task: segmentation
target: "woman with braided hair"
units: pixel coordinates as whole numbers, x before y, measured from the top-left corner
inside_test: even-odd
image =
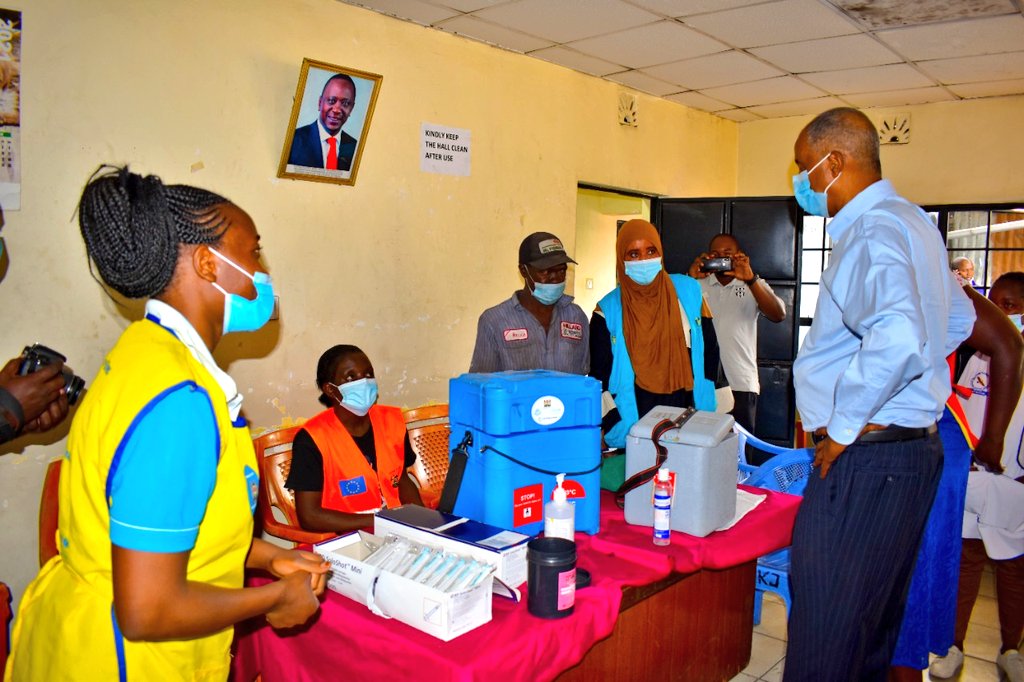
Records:
[[[271,317],[273,288],[260,262],[259,236],[248,214],[222,197],[195,187],[163,184],[157,176],[142,177],[123,168],[102,167],[86,185],[79,207],[79,222],[89,257],[105,284],[127,298],[147,298],[145,318],[129,326],[105,359],[72,424],[60,482],[58,555],[44,566],[21,600],[7,672],[9,680],[103,679],[164,680],[226,680],[234,622],[263,614],[275,628],[300,625],[316,612],[328,566],[312,553],[281,549],[251,536],[259,482],[251,438],[241,411],[242,397],[232,379],[216,365],[211,353],[224,333],[258,330]],[[265,569],[281,579],[257,588],[243,588],[244,568]]]

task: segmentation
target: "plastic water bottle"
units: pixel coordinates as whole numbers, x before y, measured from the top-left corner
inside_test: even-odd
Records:
[[[545,537],[559,537],[574,542],[574,505],[567,501],[567,492],[563,486],[565,474],[556,475],[557,485],[553,492],[553,500],[545,505],[544,512],[545,523],[544,530]]]
[[[660,546],[665,546],[671,544],[671,524],[672,490],[668,467],[661,467],[658,472],[654,484],[654,505],[653,544]]]

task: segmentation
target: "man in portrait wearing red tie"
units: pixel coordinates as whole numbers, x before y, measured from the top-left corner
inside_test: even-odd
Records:
[[[355,152],[357,139],[340,130],[351,114],[355,104],[356,90],[353,79],[346,74],[336,74],[326,82],[318,102],[319,115],[317,120],[295,130],[287,164],[331,170],[349,171]]]

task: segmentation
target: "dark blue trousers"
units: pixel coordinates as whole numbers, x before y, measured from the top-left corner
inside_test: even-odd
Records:
[[[839,457],[823,481],[815,470],[806,489],[793,532],[790,575],[792,605],[783,682],[885,681],[899,632],[904,603],[922,533],[939,482],[943,453],[938,434],[911,441],[890,443],[854,443]]]

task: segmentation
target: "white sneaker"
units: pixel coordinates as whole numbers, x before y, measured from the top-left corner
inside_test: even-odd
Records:
[[[929,672],[930,676],[935,678],[944,679],[955,677],[962,668],[964,660],[964,656],[961,650],[955,646],[951,646],[946,655],[934,660],[929,667]]]
[[[1024,682],[1024,660],[1018,650],[1011,649],[997,657],[996,664],[999,671],[1000,680],[1009,680],[1009,682]]]

